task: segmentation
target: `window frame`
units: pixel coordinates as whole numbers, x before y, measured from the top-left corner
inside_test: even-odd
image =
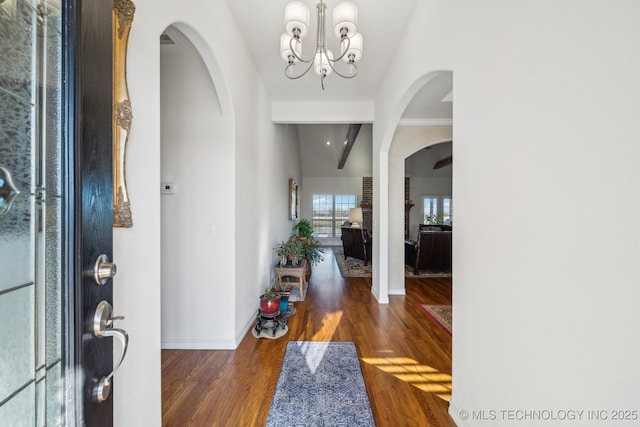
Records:
[[[358,206],[358,198],[356,194],[333,194],[326,193],[322,194],[312,194],[312,218],[311,222],[315,235],[319,237],[325,237],[329,238],[336,237],[341,237],[341,231],[340,229],[343,222],[349,220],[349,209],[354,208]],[[326,212],[331,214],[325,218],[316,214],[322,212],[316,209],[316,198],[324,196],[327,200],[330,196],[331,200],[331,208]],[[318,231],[317,227],[318,227],[317,223],[321,219],[325,221],[328,220],[331,222],[331,228],[330,233],[322,232]],[[349,200],[345,202],[342,198],[352,198],[353,202]],[[325,202],[323,206],[327,206],[329,203]],[[341,215],[337,216],[337,212],[341,212]],[[322,230],[326,230],[326,226],[324,226]],[[335,209],[338,205],[340,209]]]
[[[427,215],[433,215],[425,209],[425,200],[435,200],[436,207],[436,211],[435,215],[442,220],[441,224],[452,224],[453,212],[453,205],[452,196],[449,194],[426,194],[422,196],[421,215],[421,224],[429,224],[426,219]],[[445,216],[445,203],[448,199],[448,211]]]

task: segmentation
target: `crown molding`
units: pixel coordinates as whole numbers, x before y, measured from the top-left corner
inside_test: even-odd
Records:
[[[398,124],[400,126],[432,126],[447,125],[452,126],[452,119],[401,119]]]

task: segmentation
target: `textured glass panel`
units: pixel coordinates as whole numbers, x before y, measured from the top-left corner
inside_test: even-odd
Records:
[[[29,286],[0,295],[0,347],[0,401],[4,400],[25,384],[34,379],[34,286]]]
[[[12,399],[0,407],[0,427],[10,427],[33,426],[35,425],[35,385],[31,384]]]
[[[35,52],[34,48],[35,36],[34,15],[31,9],[22,1],[8,1],[0,5],[0,50],[2,57],[0,64],[0,162],[11,171],[15,185],[20,191],[33,192],[34,184],[33,180],[34,166],[33,158],[34,144],[33,122],[35,111],[33,107],[36,92],[34,82]]]
[[[61,258],[62,254],[60,233],[61,229],[61,206],[60,199],[56,197],[48,197],[46,203],[46,217],[45,258],[46,262],[45,269],[45,298],[46,364],[51,365],[61,358],[61,343],[62,337],[61,320],[61,291],[62,287],[61,266]]]
[[[63,386],[61,378],[62,362],[62,247],[61,238],[63,182],[62,166],[62,60],[61,36],[62,22],[60,0],[0,0],[0,164],[10,172],[16,187],[22,192],[15,200],[9,212],[0,217],[0,342],[0,402],[17,393],[0,408],[0,426],[44,425],[51,426],[61,425]],[[34,378],[34,366],[38,367],[38,382],[29,384]],[[44,203],[35,201],[41,197]]]
[[[2,67],[0,74],[0,86],[9,91],[25,99],[32,99],[33,91],[33,54],[35,50],[35,38],[33,22],[35,22],[33,10],[24,1],[9,1],[4,4],[0,4],[0,50],[3,56]]]
[[[0,272],[0,292],[7,289],[34,282],[34,225],[31,220],[33,218],[34,200],[32,196],[21,194],[14,201],[9,212],[4,216],[0,217]]]
[[[62,425],[63,388],[61,371],[62,367],[62,363],[58,363],[51,368],[47,370],[46,381],[46,426],[50,426],[53,427]]]
[[[43,74],[46,81],[43,85],[45,89],[46,100],[45,127],[46,131],[45,137],[45,150],[46,172],[45,186],[49,197],[56,195],[61,195],[61,151],[62,131],[61,127],[62,101],[61,94],[62,56],[61,37],[55,26],[59,18],[59,7],[54,4],[59,2],[46,2],[47,26],[44,31],[46,39],[45,51],[46,59],[46,69]]]

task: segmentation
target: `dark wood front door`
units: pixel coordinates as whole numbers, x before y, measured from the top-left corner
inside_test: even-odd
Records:
[[[112,36],[112,2],[108,0],[61,0],[33,1],[0,1],[0,371],[0,425],[19,425],[111,426],[113,422],[112,394],[99,402],[94,391],[101,378],[110,376],[113,362],[113,338],[94,336],[95,311],[101,301],[112,302],[112,280],[108,278],[100,285],[95,281],[94,266],[100,254],[112,257],[112,167],[111,162]]]
[[[76,299],[75,354],[77,365],[82,367],[81,384],[81,399],[84,423],[89,426],[112,426],[113,404],[112,390],[99,382],[111,373],[113,368],[113,338],[96,336],[94,330],[96,311],[100,303],[105,301],[112,305],[112,294],[113,280],[105,278],[100,285],[95,275],[95,267],[101,255],[106,255],[105,263],[112,260],[112,87],[112,2],[108,0],[76,0],[74,4],[73,57],[75,97],[74,129],[75,137],[75,219],[76,251],[75,287],[74,294]]]

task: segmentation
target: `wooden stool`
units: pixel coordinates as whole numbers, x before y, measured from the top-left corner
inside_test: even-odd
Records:
[[[278,263],[274,268],[276,278],[286,277],[285,276],[297,278],[298,279],[297,283],[293,282],[289,282],[290,284],[298,286],[300,291],[300,296],[302,299],[303,293],[303,286],[306,282],[306,273],[308,266],[308,260],[303,260],[297,265],[288,265],[282,266]]]

